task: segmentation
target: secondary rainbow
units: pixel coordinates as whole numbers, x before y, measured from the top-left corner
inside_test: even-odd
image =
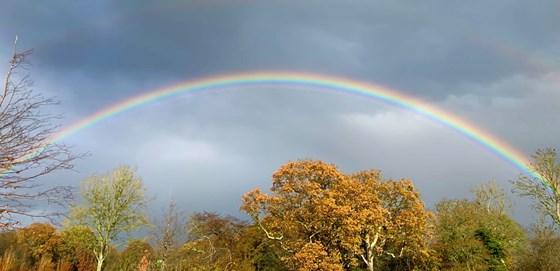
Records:
[[[434,121],[455,131],[469,139],[479,144],[511,164],[529,176],[533,176],[530,170],[526,167],[527,159],[525,155],[511,146],[477,126],[442,109],[421,100],[378,85],[336,77],[305,73],[277,72],[251,72],[249,73],[241,73],[229,74],[188,81],[149,91],[109,106],[73,124],[52,137],[51,143],[60,141],[113,116],[144,105],[176,95],[184,93],[192,93],[210,90],[215,90],[245,87],[268,86],[279,86],[318,89],[328,91],[335,91],[358,95],[370,98],[414,112]]]

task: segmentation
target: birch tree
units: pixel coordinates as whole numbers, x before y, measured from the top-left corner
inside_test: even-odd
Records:
[[[81,194],[83,201],[77,205],[71,207],[70,220],[70,224],[82,225],[88,227],[94,232],[95,238],[95,244],[92,246],[94,254],[97,260],[97,271],[101,271],[104,262],[108,254],[111,242],[117,241],[120,234],[127,233],[148,224],[148,219],[144,213],[148,200],[147,193],[141,178],[135,176],[135,171],[126,166],[122,166],[115,169],[111,172],[103,175],[95,175],[91,176],[84,181],[81,187]]]

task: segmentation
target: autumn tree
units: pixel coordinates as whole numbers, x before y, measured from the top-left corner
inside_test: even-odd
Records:
[[[28,73],[29,63],[27,59],[32,51],[17,52],[17,46],[18,40],[16,36],[13,53],[9,65],[3,88],[0,92],[0,230],[4,230],[17,227],[25,217],[40,218],[51,218],[61,213],[55,208],[49,208],[56,211],[39,211],[47,204],[57,203],[64,204],[71,195],[71,188],[67,186],[46,187],[37,182],[37,178],[61,169],[72,169],[72,163],[77,157],[71,154],[69,146],[51,141],[58,128],[53,122],[60,116],[48,114],[46,110],[57,103],[54,98],[46,98],[32,89],[32,82]]]
[[[270,196],[256,189],[244,195],[241,209],[248,213],[269,239],[275,240],[288,254],[283,258],[294,269],[302,270],[312,267],[316,270],[342,270],[364,266],[369,270],[374,270],[387,263],[388,259],[403,259],[408,256],[412,259],[429,258],[427,245],[429,213],[424,210],[424,206],[411,182],[407,180],[395,181],[383,181],[379,172],[375,170],[361,172],[349,175],[339,172],[336,166],[318,161],[306,160],[284,164],[273,176],[273,183]]]
[[[258,188],[244,195],[241,209],[249,214],[256,225],[258,225],[268,238],[276,241],[288,254],[282,259],[293,269],[305,268],[310,265],[322,266],[326,265],[330,270],[342,270],[342,257],[334,242],[329,242],[336,238],[333,231],[336,227],[334,223],[338,220],[332,211],[336,206],[330,195],[330,189],[334,183],[339,182],[346,177],[339,172],[335,166],[315,161],[301,161],[299,162],[292,162],[282,166],[277,172],[273,174],[272,194],[270,195],[264,193]],[[311,258],[301,257],[310,253],[320,255],[327,255],[328,257]],[[310,252],[309,249],[315,249],[318,251]],[[325,261],[324,265],[317,261]],[[315,245],[309,243],[321,243]],[[307,259],[311,263],[306,263]]]
[[[387,268],[386,264],[390,264],[394,267],[389,269],[412,270],[420,268],[425,269],[430,265],[431,257],[427,241],[429,237],[429,221],[431,214],[425,210],[419,194],[414,187],[412,181],[406,179],[383,181],[380,172],[375,170],[369,170],[350,175],[350,182],[345,183],[344,193],[338,193],[346,196],[340,202],[339,206],[348,206],[343,210],[352,210],[343,215],[348,218],[344,222],[353,224],[344,224],[341,231],[342,239],[351,241],[343,244],[354,254],[358,256],[370,271],[379,268]],[[353,225],[359,225],[358,229]]]
[[[533,207],[543,216],[552,220],[556,227],[560,229],[560,163],[556,151],[549,148],[544,150],[539,150],[532,156],[533,161],[529,163],[528,168],[533,172],[533,176],[528,176],[522,173],[517,180],[513,181],[515,187],[514,191],[522,196],[531,197],[535,201]]]
[[[88,227],[93,231],[95,238],[95,243],[92,248],[97,260],[97,271],[101,271],[103,263],[107,256],[110,248],[110,243],[117,240],[118,236],[123,233],[128,233],[132,230],[137,229],[147,224],[147,218],[144,213],[148,200],[146,189],[141,178],[135,176],[135,170],[125,166],[121,166],[108,173],[101,175],[94,175],[89,177],[82,183],[81,190],[82,202],[75,206],[71,206],[71,210],[69,223],[75,225]]]
[[[38,263],[42,259],[48,260],[50,262],[54,262],[58,260],[60,252],[59,250],[61,246],[61,239],[59,234],[53,226],[47,223],[34,223],[26,227],[17,231],[18,243],[25,245],[30,251],[34,263]]]

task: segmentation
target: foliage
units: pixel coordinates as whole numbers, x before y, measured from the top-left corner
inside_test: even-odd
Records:
[[[504,190],[495,183],[486,184],[473,188],[474,200],[443,200],[436,205],[434,214],[426,211],[418,193],[410,180],[384,180],[378,170],[363,171],[353,174],[342,174],[335,166],[318,161],[303,161],[286,163],[273,176],[273,186],[269,195],[257,189],[244,195],[242,208],[254,219],[252,224],[230,216],[209,212],[193,213],[184,224],[181,214],[172,202],[162,218],[154,228],[159,235],[153,246],[141,240],[130,240],[122,252],[115,245],[125,237],[121,234],[141,225],[146,219],[142,212],[147,200],[142,182],[129,168],[123,167],[102,176],[91,176],[81,188],[85,199],[80,206],[74,206],[66,228],[60,231],[48,223],[35,223],[18,230],[0,232],[0,271],[46,270],[67,271],[90,271],[100,268],[98,253],[103,240],[99,235],[101,225],[110,225],[112,230],[121,229],[118,233],[113,232],[104,249],[102,266],[104,271],[131,270],[279,270],[345,270],[350,271],[373,270],[536,270],[541,271],[560,270],[560,262],[556,254],[560,247],[560,238],[552,225],[543,222],[534,224],[528,243],[524,230],[507,214],[509,204]],[[136,200],[137,204],[120,213],[115,211]],[[110,220],[119,216],[127,218],[134,217],[135,221]],[[75,214],[89,214],[86,219]],[[165,262],[160,254],[164,249]],[[98,222],[95,217],[106,219]]]
[[[75,226],[63,230],[60,234],[62,239],[61,253],[63,257],[79,270],[91,270],[95,257],[92,251],[96,239],[92,230],[84,226]]]
[[[529,241],[529,246],[524,249],[521,253],[517,270],[522,271],[553,271],[560,270],[560,257],[558,257],[558,251],[560,251],[560,235],[553,228],[546,226],[542,222],[534,224],[531,230],[531,237]]]
[[[259,227],[255,225],[247,225],[241,232],[236,245],[236,249],[239,259],[245,262],[249,262],[252,267],[251,270],[270,271],[274,270],[279,271],[288,270],[284,263],[280,260],[283,255],[283,250],[274,241],[267,238]]]
[[[47,223],[34,223],[26,227],[15,231],[3,233],[0,237],[0,243],[8,243],[8,246],[2,245],[3,249],[0,260],[0,266],[6,270],[28,270],[32,269],[39,270],[55,270],[60,271],[72,269],[74,265],[65,258],[65,245],[60,233],[51,225]]]
[[[428,235],[428,221],[430,214],[426,212],[417,192],[409,180],[382,182],[379,170],[364,171],[351,175],[341,174],[335,166],[318,161],[305,160],[284,164],[273,176],[272,195],[267,195],[256,189],[244,195],[241,209],[248,213],[269,239],[276,241],[287,253],[283,260],[296,269],[320,266],[332,269],[357,267],[364,265],[371,271],[385,264],[388,258],[403,259],[405,255],[415,259],[429,256],[426,239]]]
[[[189,255],[189,263],[184,263],[184,267],[191,269],[208,270],[244,270],[243,266],[249,264],[243,260],[245,258],[238,251],[236,247],[242,237],[242,233],[247,224],[239,219],[229,216],[222,216],[215,213],[203,212],[193,214],[189,219],[187,225],[188,241],[184,244],[183,249],[184,255]]]
[[[98,262],[97,270],[100,271],[109,251],[110,242],[116,241],[120,234],[129,232],[147,224],[147,218],[144,213],[148,199],[145,188],[141,179],[135,176],[135,171],[125,166],[115,168],[112,172],[101,175],[94,175],[86,179],[83,183],[81,189],[83,200],[79,205],[71,207],[71,217],[70,224],[89,227],[93,231],[95,238],[95,242],[92,250]]]
[[[9,231],[0,233],[0,270],[3,271],[8,270],[12,271],[23,270],[28,270],[30,265],[32,265],[32,261],[29,249],[18,243],[18,231]]]
[[[525,234],[522,228],[506,214],[495,211],[488,211],[485,206],[472,201],[464,200],[443,200],[436,205],[436,214],[434,234],[435,242],[433,246],[440,258],[442,270],[506,270],[516,265],[515,258],[518,254],[520,249],[525,246]]]
[[[22,244],[30,250],[33,262],[37,262],[42,261],[46,263],[47,259],[55,261],[59,259],[59,250],[61,246],[61,239],[59,234],[55,228],[49,224],[45,223],[33,223],[17,232],[18,243]]]
[[[150,261],[153,254],[153,250],[150,244],[140,240],[130,240],[127,246],[120,254],[118,259],[117,268],[118,270],[127,271],[135,271],[139,269],[138,266],[144,256],[150,257]]]

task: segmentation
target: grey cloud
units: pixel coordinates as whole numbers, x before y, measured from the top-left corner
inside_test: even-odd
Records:
[[[250,70],[288,70],[330,74],[382,84],[439,105],[489,131],[527,153],[538,147],[557,146],[558,130],[556,96],[557,77],[553,56],[559,52],[555,26],[559,25],[558,2],[542,1],[537,3],[472,1],[452,4],[446,1],[413,2],[361,1],[222,1],[171,1],[164,3],[148,1],[100,1],[84,4],[68,1],[33,2],[17,1],[3,7],[0,24],[1,52],[7,55],[15,32],[21,36],[22,48],[35,47],[32,74],[38,90],[59,96],[67,118],[61,124],[68,124],[109,105],[145,91],[203,76]],[[149,186],[159,197],[158,204],[164,204],[169,195],[175,197],[190,211],[204,209],[236,213],[241,194],[257,186],[269,188],[271,173],[288,160],[307,158],[319,159],[338,164],[346,173],[373,167],[382,170],[387,177],[413,179],[429,204],[443,197],[466,196],[470,184],[496,179],[505,185],[518,171],[479,146],[448,130],[400,109],[350,95],[292,88],[250,89],[179,95],[115,116],[67,139],[79,151],[91,151],[91,157],[79,162],[78,172],[53,176],[51,180],[76,184],[87,175],[106,171],[121,163],[136,165]]]
[[[490,82],[521,71],[517,61],[493,46],[523,43],[529,33],[535,33],[525,51],[530,52],[555,41],[546,26],[553,23],[555,16],[531,16],[529,22],[526,15],[551,8],[548,3],[534,4],[528,8],[519,3],[504,5],[476,2],[454,6],[435,1],[429,4],[397,3],[358,1],[351,3],[339,1],[272,1],[265,3],[247,2],[225,5],[221,2],[206,6],[200,3],[159,5],[125,1],[117,3],[107,3],[88,11],[87,19],[72,15],[80,9],[74,6],[58,7],[64,16],[55,16],[50,12],[33,12],[39,18],[55,19],[59,24],[50,25],[43,35],[66,32],[37,54],[40,63],[47,63],[53,68],[73,71],[78,70],[94,79],[101,78],[105,81],[124,76],[144,81],[156,77],[171,81],[231,71],[263,69],[284,69],[307,70],[345,75],[378,82],[413,93],[435,97],[458,91],[455,84],[463,82]],[[52,10],[43,6],[43,10]]]
[[[537,148],[552,147],[558,147],[557,139],[560,135],[560,131],[552,127],[559,127],[560,123],[556,117],[560,112],[555,102],[560,98],[557,90],[557,85],[559,81],[559,73],[552,73],[538,77],[516,76],[489,85],[468,86],[472,93],[468,96],[451,97],[443,104],[458,114],[466,116],[473,122],[500,138],[505,138],[512,145],[526,153],[533,153]]]

